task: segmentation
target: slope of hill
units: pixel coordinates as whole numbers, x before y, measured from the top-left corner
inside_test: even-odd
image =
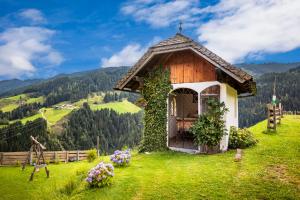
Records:
[[[115,175],[111,186],[98,189],[89,189],[86,185],[84,178],[89,170],[101,161],[109,162],[109,157],[101,157],[92,163],[84,161],[57,165],[49,165],[50,178],[46,180],[44,170],[36,174],[32,185],[27,182],[33,167],[27,167],[22,173],[18,167],[6,167],[0,169],[0,194],[2,199],[110,199],[118,200],[135,199],[299,199],[300,193],[300,176],[299,172],[300,164],[299,153],[300,139],[300,129],[299,116],[285,116],[275,135],[262,134],[266,127],[266,120],[250,128],[259,140],[257,146],[244,150],[243,157],[240,162],[234,162],[234,151],[213,155],[190,155],[182,153],[168,152],[159,152],[147,154],[134,154],[131,163],[128,167],[115,168]]]
[[[237,64],[238,67],[242,68],[247,71],[254,76],[256,76],[256,77],[266,73],[271,73],[275,72],[276,73],[285,72],[289,70],[290,69],[300,66],[300,62],[295,62],[297,63],[273,63],[255,64]]]
[[[31,85],[38,83],[42,81],[41,79],[34,79],[22,80],[16,79],[12,79],[10,80],[4,80],[0,81],[0,95],[7,92],[12,90],[16,90],[16,89]]]
[[[82,98],[86,98],[89,93],[96,92],[112,90],[115,83],[118,80],[128,71],[128,67],[112,67],[110,68],[105,68],[89,71],[83,72],[67,75],[60,75],[30,86],[20,88],[17,90],[12,90],[8,92],[2,94],[2,96],[10,96],[19,94],[24,93],[33,93],[39,96],[42,95],[46,97],[45,103],[48,105],[53,105],[62,101],[66,101],[70,100],[72,101],[76,101]]]
[[[42,103],[44,102],[44,98],[42,96],[38,97],[29,97],[28,95],[24,94],[19,94],[21,95],[17,95],[5,98],[0,98],[0,111],[7,112],[11,111],[16,108],[22,104],[27,103],[27,104],[32,103],[38,102]]]
[[[256,78],[257,86],[257,94],[252,97],[243,98],[239,99],[239,126],[241,127],[250,126],[266,118],[266,104],[271,102],[273,91],[273,84],[276,76],[276,91],[277,99],[279,99],[283,106],[283,109],[287,111],[300,111],[300,67],[297,68],[291,69],[287,72],[277,73],[268,73]]]

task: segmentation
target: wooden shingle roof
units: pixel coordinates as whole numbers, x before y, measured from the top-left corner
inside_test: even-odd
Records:
[[[164,53],[184,50],[189,49],[193,51],[201,56],[209,62],[220,69],[239,82],[242,83],[253,80],[253,77],[241,69],[227,62],[223,59],[199,43],[179,33],[172,37],[162,41],[155,45],[149,48],[148,50],[138,61],[128,72],[120,81],[116,84],[115,89],[122,90],[128,81],[130,81],[138,71],[142,69],[145,64],[155,55]]]

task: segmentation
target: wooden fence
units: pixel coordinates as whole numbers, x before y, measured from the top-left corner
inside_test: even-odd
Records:
[[[283,115],[300,115],[300,111],[283,111]]]
[[[57,162],[61,162],[78,161],[87,159],[87,150],[83,151],[45,151],[43,152],[46,162],[52,163]],[[0,165],[18,165],[24,163],[28,157],[28,152],[0,152]],[[31,164],[35,162],[36,158],[36,156],[34,152],[32,152],[30,156],[30,162],[27,164]]]

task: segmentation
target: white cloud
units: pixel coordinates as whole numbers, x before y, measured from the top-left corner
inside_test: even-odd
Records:
[[[33,24],[42,24],[46,22],[46,19],[44,17],[42,12],[36,9],[27,9],[22,11],[18,14],[23,18],[25,18],[25,19],[30,21]]]
[[[138,44],[130,44],[126,46],[120,51],[109,58],[104,58],[101,60],[102,64],[102,67],[111,67],[126,66],[130,66],[140,58],[144,52],[144,49]]]
[[[300,1],[292,0],[223,0],[212,6],[204,7],[200,7],[202,1],[192,0],[176,0],[172,1],[160,0],[130,0],[121,7],[121,12],[126,15],[132,16],[134,20],[145,22],[156,28],[166,27],[178,22],[180,20],[184,21],[183,28],[197,28],[196,33],[200,42],[219,55],[230,62],[241,62],[247,58],[256,59],[261,59],[267,53],[277,53],[286,52],[294,49],[300,47]]]
[[[131,66],[137,62],[139,58],[143,55],[150,46],[157,43],[157,42],[162,39],[159,37],[154,37],[150,43],[149,43],[144,47],[143,48],[140,44],[134,43],[129,44],[126,46],[120,51],[116,53],[109,58],[102,58],[101,61],[101,67],[110,67],[127,66]]]
[[[202,25],[198,30],[199,40],[205,42],[207,47],[214,51],[219,55],[232,62],[241,62],[246,56],[254,57],[263,53],[277,53],[290,51],[300,46],[300,2],[292,0],[242,0],[222,0],[219,4],[202,10],[203,13],[209,13],[214,15],[213,19]]]
[[[58,65],[64,60],[60,53],[53,49],[49,43],[51,37],[55,32],[46,28],[36,27],[19,27],[17,28],[10,28],[5,30],[4,32],[0,33],[0,76],[3,76],[11,78],[19,77],[23,75],[30,75],[36,71],[36,64],[41,64],[44,66]]]
[[[122,6],[121,11],[123,14],[133,16],[136,21],[143,21],[149,24],[154,27],[164,27],[168,26],[173,23],[177,23],[180,21],[184,21],[185,28],[186,27],[194,26],[198,20],[198,17],[196,16],[193,8],[198,5],[198,0],[176,0],[172,1],[152,0],[134,0],[126,3]]]

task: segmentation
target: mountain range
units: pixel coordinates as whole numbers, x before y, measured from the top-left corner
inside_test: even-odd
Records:
[[[300,66],[300,62],[297,62],[293,63],[272,63],[254,64],[237,64],[235,65],[243,69],[255,77],[262,75],[262,74],[276,72],[276,73],[285,72],[289,70],[289,69],[296,68]]]
[[[105,72],[106,71],[113,71],[114,68],[116,69],[121,67],[112,67],[113,68],[101,69],[97,69],[86,71],[77,72],[69,74],[60,74],[53,77],[51,77],[47,79],[34,79],[22,80],[18,79],[4,80],[0,81],[0,96],[8,96],[12,94],[21,93],[28,86],[37,84],[43,82],[47,82],[47,81],[65,77],[72,78],[88,76],[94,73],[101,71]],[[235,65],[243,69],[255,77],[261,76],[262,74],[276,72],[278,72],[276,73],[288,71],[290,69],[300,66],[300,62],[295,62],[297,63],[274,63],[252,64],[237,64]],[[120,68],[127,70],[130,68],[127,66],[125,66]]]

